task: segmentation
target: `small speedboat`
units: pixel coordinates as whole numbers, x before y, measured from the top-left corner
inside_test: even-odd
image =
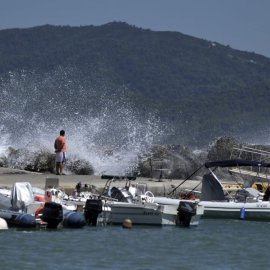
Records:
[[[133,224],[144,225],[182,225],[186,227],[199,224],[199,220],[203,212],[203,206],[198,206],[197,202],[193,201],[174,199],[163,197],[155,197],[151,191],[144,190],[130,186],[130,179],[125,179],[126,181],[124,188],[110,187],[111,183],[114,181],[114,177],[109,177],[104,189],[104,194],[100,198],[88,199],[86,203],[84,212],[87,223],[92,225],[103,224],[122,224],[124,220],[128,219],[132,221]]]
[[[204,207],[204,218],[238,219],[241,219],[257,221],[270,221],[270,203],[268,194],[257,190],[251,187],[242,187],[242,185],[238,185],[239,189],[235,190],[234,194],[228,192],[214,171],[218,168],[228,169],[231,174],[236,173],[244,175],[248,181],[248,175],[253,179],[262,178],[263,176],[267,182],[269,178],[268,171],[270,167],[270,163],[258,161],[237,159],[235,160],[224,160],[209,162],[205,163],[205,168],[209,169],[209,173],[203,176],[202,185],[201,200],[199,204]],[[255,171],[250,171],[251,167]],[[269,181],[268,186],[269,188]]]

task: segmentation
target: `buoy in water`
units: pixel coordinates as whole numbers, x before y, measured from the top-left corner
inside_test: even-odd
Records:
[[[0,230],[4,230],[9,228],[8,227],[6,220],[2,218],[0,218]]]
[[[132,227],[132,221],[129,219],[125,219],[123,222],[122,227],[124,228],[131,229]]]

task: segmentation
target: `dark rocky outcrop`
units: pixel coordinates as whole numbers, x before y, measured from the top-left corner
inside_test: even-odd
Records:
[[[232,137],[224,136],[225,137],[220,137],[218,138],[210,144],[207,156],[207,160],[210,161],[223,160],[227,160],[233,158],[238,158],[234,152],[234,147],[240,148],[241,147],[241,143],[239,141]]]
[[[66,168],[71,172],[78,175],[92,175],[94,172],[93,166],[86,160],[82,159],[78,159],[70,157],[67,161]]]
[[[163,178],[174,179],[172,178],[182,179],[187,177],[204,163],[206,155],[201,151],[192,151],[189,147],[180,145],[169,145],[165,146],[157,145],[152,148],[150,153],[142,158],[139,164],[139,168],[140,176],[147,177],[159,178],[159,179]]]
[[[55,155],[52,153],[44,149],[39,151],[32,151],[25,149],[27,148],[21,149],[17,149],[9,147],[5,153],[0,158],[0,167],[7,167],[35,172],[46,172],[55,173]],[[92,166],[88,161],[72,156],[70,156],[66,164],[66,169],[72,173],[76,174],[85,175],[89,175],[93,174],[94,170]]]

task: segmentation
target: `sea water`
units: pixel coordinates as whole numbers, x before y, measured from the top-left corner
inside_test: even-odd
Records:
[[[270,269],[268,234],[270,225],[266,222],[252,222],[240,220],[235,221],[229,220],[201,220],[200,226],[188,228],[170,227],[135,226],[131,229],[124,229],[119,226],[95,227],[85,227],[81,229],[69,229],[32,231],[12,229],[0,232],[0,240],[1,244],[0,251],[0,270],[21,269],[51,269],[56,270],[95,269],[192,269]]]

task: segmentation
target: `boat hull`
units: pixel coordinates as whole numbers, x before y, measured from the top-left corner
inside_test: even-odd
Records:
[[[80,212],[68,211],[64,211],[63,216],[63,227],[68,228],[81,228],[85,226],[86,224],[86,222],[84,214]]]
[[[167,225],[172,226],[198,226],[200,218],[203,213],[203,207],[201,206],[199,207],[200,211],[198,211],[197,204],[193,204],[192,202],[181,202],[178,200],[173,204],[169,204],[147,203],[134,203],[116,202],[112,202],[108,203],[107,208],[110,215],[108,219],[111,224],[122,224],[125,219],[130,219],[133,224],[142,225],[150,225],[163,226]],[[193,208],[189,209],[191,205]]]
[[[133,224],[142,225],[162,225],[164,222],[168,225],[175,225],[175,221],[171,215],[162,216],[162,208],[155,204],[150,204],[140,205],[128,203],[120,202],[110,203],[109,206],[111,210],[111,215],[110,220],[111,224],[122,224],[125,219],[130,219]]]
[[[204,206],[204,213],[203,218],[210,218],[233,219],[241,219],[257,221],[270,221],[270,202],[256,202],[252,203],[236,202],[211,202],[203,201],[199,204]]]
[[[0,217],[6,221],[8,225],[8,227],[27,228],[35,228],[36,226],[36,222],[35,217],[31,215],[26,213],[22,213],[14,211],[8,210],[0,210]]]

